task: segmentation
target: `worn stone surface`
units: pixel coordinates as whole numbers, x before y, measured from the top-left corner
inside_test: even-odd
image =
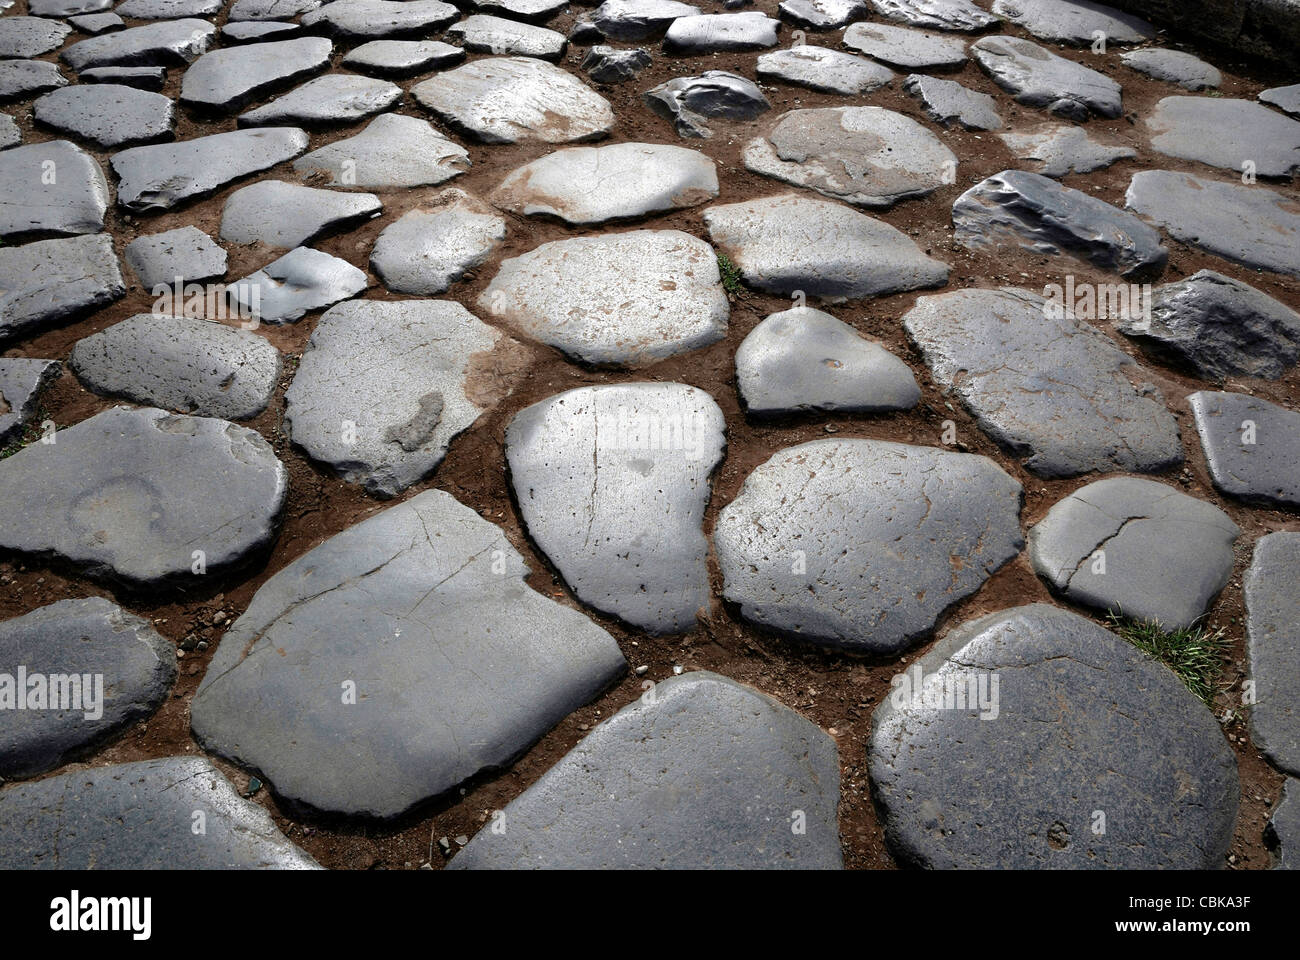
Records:
[[[506,237],[506,222],[490,207],[462,191],[453,188],[431,197],[426,204],[409,211],[382,231],[377,239],[371,255],[371,268],[390,291],[418,295],[429,295],[443,292],[468,272],[483,264]]]
[[[224,4],[224,0],[124,0],[115,11],[124,17],[139,20],[171,20],[185,18],[207,18],[219,13]]]
[[[1300,556],[1300,532],[1275,532],[1262,537],[1257,541],[1251,566],[1242,582],[1247,614],[1246,625],[1249,677],[1254,681],[1256,698],[1250,709],[1250,725],[1253,743],[1273,765],[1291,776],[1300,776],[1300,709],[1296,702],[1295,692],[1300,681]]]
[[[0,102],[23,99],[67,85],[68,81],[61,74],[56,64],[44,61],[22,60],[0,61]]]
[[[228,24],[222,27],[221,34],[222,40],[231,44],[262,42],[273,39],[287,39],[301,34],[301,27],[295,23],[271,21],[242,21]]]
[[[581,67],[594,82],[610,84],[626,82],[636,78],[643,70],[650,66],[652,59],[648,52],[639,48],[630,50],[599,44],[590,48],[581,63]]]
[[[32,16],[57,18],[85,14],[102,12],[112,8],[114,0],[29,0],[28,7],[29,12]]]
[[[709,70],[696,77],[676,77],[653,88],[643,94],[643,101],[653,112],[671,122],[679,136],[709,139],[713,134],[708,119],[749,120],[770,109],[770,104],[757,85],[747,79],[725,71]]]
[[[400,101],[403,94],[400,87],[386,80],[346,74],[327,74],[306,83],[262,106],[241,114],[238,119],[239,126],[331,126],[351,124],[389,109]]]
[[[1023,546],[1019,523],[1022,487],[989,459],[927,447],[864,439],[815,440],[779,451],[749,474],[738,496],[720,512],[714,531],[715,550],[724,580],[723,597],[740,607],[741,617],[798,641],[876,655],[896,654],[926,636],[946,609],[979,588],[986,579],[1018,554]]]
[[[126,291],[110,236],[99,235],[40,241],[16,247],[0,247],[0,342],[73,320],[120,299]]]
[[[102,83],[117,84],[154,92],[161,91],[166,83],[166,67],[108,67],[90,68],[78,74],[78,81],[83,84]]]
[[[903,85],[904,91],[920,100],[928,116],[937,123],[948,126],[955,122],[967,130],[997,130],[1003,127],[995,98],[969,89],[956,82],[922,75],[913,74],[908,77]]]
[[[1293,116],[1300,116],[1300,83],[1288,86],[1266,89],[1259,94],[1260,101],[1276,107]],[[1300,803],[1296,806],[1300,810]]]
[[[124,28],[125,24],[121,17],[114,13],[96,13],[77,16],[68,18],[68,22],[80,32],[90,35],[96,35]]]
[[[802,44],[761,55],[758,59],[756,71],[759,77],[766,80],[780,80],[821,92],[851,95],[871,92],[889,83],[895,77],[892,71],[880,64],[854,55],[824,47]]]
[[[221,238],[234,243],[261,242],[273,247],[290,248],[304,246],[331,234],[343,232],[379,215],[383,206],[374,194],[343,192],[313,188],[278,180],[263,180],[241,188],[230,195],[223,208],[220,231]]]
[[[22,140],[22,133],[12,116],[6,113],[0,113],[0,151],[20,144]]]
[[[171,100],[160,94],[141,90],[125,85],[103,83],[68,87],[49,92],[33,103],[33,112],[37,121],[61,132],[87,140],[103,148],[110,149],[173,139],[174,108]]]
[[[102,169],[94,158],[66,139],[21,145],[0,153],[0,239],[7,242],[40,237],[61,237],[96,233],[102,229],[109,200],[108,188]]]
[[[971,45],[971,54],[999,87],[1013,95],[1017,102],[1030,106],[1045,108],[1049,113],[1083,123],[1092,114],[1107,118],[1119,117],[1123,111],[1120,83],[1079,63],[1057,55],[1030,41],[1019,38],[997,36],[980,39]]]
[[[229,10],[228,21],[232,22],[249,21],[275,21],[290,20],[316,9],[322,5],[323,0],[236,0]]]
[[[142,286],[149,291],[159,284],[174,285],[178,278],[184,283],[201,283],[222,278],[226,274],[227,253],[205,233],[191,225],[157,234],[139,237],[124,247],[124,258],[141,282]]]
[[[934,34],[908,28],[878,23],[855,23],[846,30],[843,39],[845,45],[892,66],[913,70],[960,67],[968,58],[965,39],[943,34]]]
[[[1219,869],[1223,866],[1235,824],[1240,790],[1235,758],[1213,716],[1166,667],[1090,620],[1048,605],[1034,604],[994,613],[955,628],[908,670],[915,682],[900,687],[875,711],[867,762],[888,845],[902,864],[929,868]],[[992,693],[993,674],[999,676],[996,705],[949,708],[939,705],[946,688],[964,695],[974,683]],[[1106,832],[1093,830],[1099,807],[1106,813]]]
[[[58,361],[20,357],[0,357],[0,448],[19,438],[24,428],[37,415],[38,399],[43,390],[57,379],[62,368]]]
[[[1037,173],[1059,179],[1070,173],[1087,173],[1110,166],[1120,159],[1130,159],[1137,156],[1137,151],[1131,147],[1105,144],[1091,139],[1085,128],[1047,123],[1032,128],[1000,134],[1000,138],[1015,157],[1037,163]]]
[[[292,39],[225,48],[204,54],[185,72],[179,97],[183,104],[197,109],[228,113],[237,111],[275,91],[291,85],[295,81],[319,72],[328,66],[333,44],[324,37],[303,37]]]
[[[1294,467],[1300,460],[1300,413],[1241,393],[1201,391],[1188,397],[1212,482],[1223,493],[1249,503],[1283,508],[1300,506],[1300,476]]]
[[[1162,154],[1239,172],[1249,163],[1254,174],[1267,177],[1289,177],[1300,169],[1300,123],[1253,101],[1223,98],[1176,96],[1161,99],[1145,119],[1153,148]]]
[[[358,135],[327,144],[294,161],[294,171],[306,173],[320,171],[329,174],[328,186],[354,186],[359,188],[387,190],[439,184],[467,170],[470,165],[469,154],[464,148],[440,134],[425,120],[398,114],[382,114],[374,118]]]
[[[357,46],[344,57],[342,65],[351,69],[384,77],[406,77],[420,74],[460,62],[466,57],[464,49],[440,41],[428,40],[376,40]]]
[[[543,27],[495,16],[475,14],[455,24],[446,31],[448,37],[459,42],[468,51],[504,56],[530,56],[554,62],[561,58],[567,46],[567,40],[563,34]]]
[[[109,66],[185,66],[200,57],[215,39],[216,26],[203,20],[188,18],[146,24],[121,31],[82,40],[63,49],[59,57],[78,74],[87,68]]]
[[[689,15],[680,17],[670,23],[664,36],[663,49],[668,53],[676,55],[694,55],[717,52],[748,51],[776,46],[779,23],[760,12],[751,11],[742,13]]]
[[[1198,91],[1218,88],[1222,82],[1222,75],[1217,69],[1194,55],[1180,51],[1162,48],[1147,48],[1121,53],[1120,60],[1128,67],[1153,78],[1173,83],[1191,91]]]
[[[699,15],[703,12],[700,7],[675,0],[606,0],[592,13],[591,22],[603,37],[622,42],[637,42],[662,37],[672,22],[679,17]]]
[[[871,0],[872,7],[880,16],[912,27],[963,32],[976,32],[998,24],[1000,19],[967,0]]]
[[[59,48],[73,29],[60,21],[32,16],[11,16],[0,17],[0,59],[27,59],[34,58]]]
[[[361,293],[369,284],[366,273],[344,260],[308,247],[297,247],[268,265],[231,285],[227,291],[233,303],[243,308],[244,313],[255,317],[262,322],[275,325],[296,322],[309,312],[322,309]]]
[[[1276,850],[1278,858],[1274,868],[1287,870],[1300,869],[1300,803],[1300,780],[1289,778],[1284,782],[1280,800],[1266,828],[1265,837]]]
[[[1152,39],[1156,33],[1155,28],[1145,20],[1090,0],[993,0],[992,12],[1011,21],[1039,38],[1053,42],[1085,46],[1091,45],[1099,33],[1103,35],[1107,44],[1137,43]]]
[[[782,19],[798,26],[816,30],[834,30],[845,26],[854,21],[865,19],[867,15],[867,0],[784,0],[778,6],[779,15]]]
[[[406,37],[425,40],[430,33],[440,30],[457,19],[460,14],[455,7],[440,0],[334,0],[304,14],[299,22],[310,31],[320,30],[331,36],[347,39],[376,39]]]
[[[473,0],[473,8],[480,11],[531,23],[543,23],[561,12],[568,4],[568,0]]]

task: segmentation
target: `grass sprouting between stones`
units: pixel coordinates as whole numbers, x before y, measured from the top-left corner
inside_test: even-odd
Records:
[[[1203,703],[1212,708],[1214,695],[1219,688],[1219,678],[1223,664],[1227,658],[1229,645],[1224,628],[1213,629],[1203,626],[1166,630],[1159,622],[1129,620],[1112,613],[1108,617],[1112,631],[1151,657],[1167,665]]]
[[[720,275],[725,292],[730,296],[739,296],[743,291],[739,270],[726,254],[720,252],[717,256]]]

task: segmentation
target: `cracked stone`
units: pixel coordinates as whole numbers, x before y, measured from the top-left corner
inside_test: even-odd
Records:
[[[1070,173],[1087,173],[1110,166],[1120,159],[1131,159],[1137,157],[1137,151],[1130,147],[1104,144],[1092,139],[1084,128],[1047,123],[1028,129],[998,135],[1016,158],[1036,162],[1039,168],[1035,172],[1042,175],[1059,179]]]
[[[241,188],[230,195],[223,208],[219,237],[229,242],[246,243],[261,242],[273,247],[290,248],[308,245],[324,237],[349,230],[379,215],[383,207],[376,195],[365,193],[350,193],[312,188],[279,180],[263,180]]]
[[[1120,84],[1108,77],[1076,62],[1059,56],[1028,40],[1003,36],[979,39],[971,47],[972,54],[983,70],[1004,90],[1012,94],[1017,102],[1029,106],[1042,108],[1055,115],[1084,123],[1092,113],[1105,118],[1119,117],[1123,111]]]
[[[61,132],[79,137],[106,149],[112,149],[173,139],[174,109],[172,101],[161,94],[139,90],[126,85],[102,83],[62,88],[43,95],[33,105],[33,112],[37,121]]]
[[[16,247],[0,247],[0,342],[33,333],[80,318],[123,297],[126,290],[110,237],[106,233],[88,236],[40,241]]]
[[[6,242],[45,237],[62,237],[96,233],[103,229],[109,197],[107,184],[100,166],[93,157],[66,139],[13,147],[0,153],[0,222],[0,239]],[[50,170],[57,172],[55,177],[47,176]]]
[[[351,124],[389,109],[398,103],[403,95],[402,89],[389,81],[348,74],[327,74],[306,83],[256,109],[240,114],[237,121],[242,127],[297,125],[315,127]]]
[[[418,295],[429,295],[443,292],[468,272],[483,264],[506,237],[506,222],[484,203],[458,189],[449,189],[429,199],[426,204],[409,211],[381,232],[371,253],[371,268],[390,291]]]
[[[903,86],[904,91],[920,100],[929,118],[942,126],[950,126],[954,121],[967,130],[996,130],[1002,128],[1003,123],[998,113],[995,98],[969,89],[956,82],[917,74],[913,74],[906,79]]]
[[[1148,48],[1121,53],[1120,59],[1126,66],[1152,78],[1173,83],[1191,91],[1216,89],[1222,84],[1222,75],[1216,68],[1191,54],[1165,48]]]
[[[770,109],[770,103],[754,83],[740,76],[725,71],[711,70],[695,77],[676,77],[645,92],[641,98],[653,112],[672,123],[678,135],[683,137],[710,138],[713,134],[706,119],[749,120]]]
[[[1176,96],[1161,99],[1145,120],[1153,149],[1166,155],[1240,172],[1250,163],[1256,175],[1266,177],[1289,177],[1300,169],[1300,123],[1253,101],[1224,98]]]
[[[757,62],[757,76],[767,80],[777,79],[821,92],[853,95],[871,92],[889,83],[894,77],[894,73],[882,65],[861,57],[828,48],[802,44],[760,55]]]
[[[295,81],[322,71],[328,66],[333,47],[331,41],[322,37],[303,37],[295,39],[261,43],[220,49],[204,54],[186,72],[182,81],[180,99],[182,103],[195,109],[233,113],[277,90],[287,87]]]
[[[88,38],[65,48],[59,57],[78,74],[87,68],[111,66],[186,66],[201,56],[210,46],[218,29],[212,24],[200,19],[181,19],[146,24],[109,34]]]
[[[1203,391],[1191,394],[1188,398],[1213,484],[1222,493],[1252,504],[1283,508],[1300,506],[1300,480],[1294,467],[1300,460],[1300,413],[1239,393]]]
[[[1294,694],[1300,681],[1300,596],[1295,586],[1300,582],[1300,532],[1275,532],[1258,539],[1251,565],[1243,581],[1246,621],[1248,675],[1255,683],[1255,700],[1250,709],[1250,726],[1253,744],[1274,765],[1292,777],[1300,775],[1300,713]],[[1291,839],[1300,842],[1300,834]]]
[[[179,279],[183,283],[204,283],[224,277],[227,266],[227,253],[205,233],[191,225],[157,234],[140,237],[127,244],[124,250],[124,258],[140,280],[145,289],[151,291],[158,285],[172,286]]]
[[[490,53],[494,55],[535,57],[554,62],[561,58],[567,46],[567,41],[563,34],[546,28],[499,17],[474,14],[447,29],[448,38],[460,41],[466,50],[473,52]]]
[[[39,395],[60,376],[61,366],[57,360],[0,357],[0,449],[21,436],[25,426],[37,415]]]
[[[242,308],[246,315],[255,316],[262,322],[274,325],[296,322],[309,312],[325,308],[363,292],[370,285],[366,273],[344,260],[307,247],[297,247],[268,265],[231,285],[227,291],[233,303]]]
[[[909,69],[958,68],[968,60],[965,38],[930,33],[908,28],[876,23],[855,23],[846,30],[842,40],[845,45],[892,66]]]

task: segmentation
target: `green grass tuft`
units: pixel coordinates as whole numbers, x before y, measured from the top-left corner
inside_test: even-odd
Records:
[[[1212,708],[1214,696],[1220,688],[1220,677],[1230,647],[1224,628],[1212,629],[1202,626],[1166,631],[1159,622],[1127,620],[1112,613],[1108,617],[1112,631],[1150,656],[1168,666],[1201,701]]]
[[[729,296],[738,296],[744,291],[739,270],[726,254],[720,252],[717,256],[719,271],[724,289]]]

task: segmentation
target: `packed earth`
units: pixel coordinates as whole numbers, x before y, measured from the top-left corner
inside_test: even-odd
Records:
[[[1114,9],[1072,0],[621,0],[121,0],[0,0],[0,868],[513,868],[1300,867],[1300,76]],[[1142,637],[1206,645],[1200,687]]]

